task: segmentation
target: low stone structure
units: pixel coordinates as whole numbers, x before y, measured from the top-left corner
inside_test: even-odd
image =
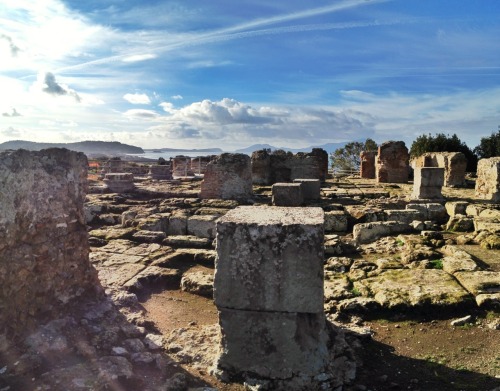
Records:
[[[135,186],[133,180],[134,182],[134,177],[132,173],[109,173],[105,175],[103,181],[107,190],[116,193],[123,193],[134,190]]]
[[[151,165],[149,169],[148,177],[151,179],[156,180],[170,180],[173,178],[171,170],[170,165]]]
[[[304,203],[303,188],[301,183],[275,183],[272,187],[272,204],[276,206],[290,206],[288,207],[300,206]]]
[[[477,168],[477,177],[475,189],[475,196],[480,199],[488,200],[496,202],[500,201],[500,156],[487,159],[480,159]]]
[[[410,198],[414,200],[423,199],[436,199],[438,200],[443,199],[442,192],[441,193],[444,180],[445,169],[437,167],[417,167],[414,172],[414,178],[413,191]]]
[[[191,169],[191,158],[187,156],[179,155],[171,159],[172,165],[172,175],[176,177],[184,177],[193,176],[194,174]]]
[[[106,162],[105,167],[105,172],[108,173],[119,173],[123,172],[124,168],[124,162],[120,159],[110,159]]]
[[[374,179],[376,176],[376,163],[377,151],[363,151],[360,155],[360,174],[361,178],[368,179]]]
[[[217,221],[217,256],[214,283],[214,299],[219,312],[219,321],[222,333],[220,354],[217,361],[218,375],[229,379],[250,376],[261,378],[288,380],[294,377],[308,377],[312,380],[325,369],[328,360],[327,337],[323,307],[323,227],[324,219],[322,208],[242,207],[237,207]]]
[[[319,179],[294,179],[293,182],[296,183],[300,183],[302,186],[302,192],[304,200],[308,200],[308,201],[320,199],[321,193],[321,183]]]
[[[415,159],[415,168],[424,167],[437,167],[444,168],[444,187],[459,187],[465,185],[465,175],[467,164],[467,160],[464,154],[460,152],[428,152]]]
[[[253,196],[251,167],[250,156],[243,154],[224,153],[214,158],[207,166],[204,177],[201,185],[200,198],[205,199],[247,199]]]
[[[268,150],[262,150],[253,152],[252,157],[252,175],[254,184],[263,185],[270,185],[280,182],[290,182],[296,179],[318,179],[322,182],[325,181],[328,173],[328,156],[327,152],[319,148],[315,148],[309,153],[299,153],[295,154],[281,150],[277,150],[272,152]]]
[[[208,164],[215,156],[200,156],[191,159],[190,168],[192,173],[199,175],[204,174],[206,170],[206,167]]]
[[[14,338],[32,330],[43,321],[59,316],[65,308],[76,299],[89,294],[96,295],[98,283],[96,270],[90,265],[88,255],[89,251],[88,238],[83,209],[87,187],[87,160],[84,154],[62,149],[49,149],[36,152],[21,150],[0,153],[0,252],[0,333]]]
[[[379,146],[376,162],[376,178],[378,183],[408,183],[409,167],[409,157],[408,150],[403,141],[387,141]]]

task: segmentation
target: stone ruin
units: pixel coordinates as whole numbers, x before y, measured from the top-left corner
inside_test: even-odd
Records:
[[[96,270],[89,263],[89,244],[83,209],[86,193],[87,159],[84,154],[61,149],[49,149],[36,152],[21,150],[0,153],[0,248],[0,333],[15,338],[32,330],[41,321],[57,316],[78,298],[87,295],[96,296],[98,283]]]
[[[460,187],[465,185],[465,175],[467,164],[467,160],[464,154],[460,152],[428,152],[415,159],[415,168],[422,167],[439,167],[444,168],[444,187]]]
[[[219,312],[219,319],[222,335],[220,352],[216,364],[218,376],[224,379],[238,379],[246,376],[285,381],[295,378],[308,378],[307,384],[311,386],[314,377],[324,372],[328,361],[328,336],[325,326],[325,316],[323,310],[323,231],[324,217],[322,208],[248,207],[243,206],[230,211],[217,222],[216,268],[214,282],[214,300]],[[291,385],[282,389],[294,389]]]
[[[135,189],[134,180],[134,175],[131,173],[106,173],[103,180],[106,189],[111,192],[118,193],[123,193],[131,191]]]
[[[277,206],[287,206],[291,207],[300,206],[304,203],[303,188],[302,190],[303,185],[300,183],[276,183],[272,185],[272,205]]]
[[[223,153],[212,160],[207,165],[203,180],[201,184],[200,198],[205,199],[239,199],[244,200],[249,198],[253,195],[251,166],[250,157],[244,154]]]
[[[439,200],[443,200],[442,191],[446,169],[437,167],[417,167],[414,172],[414,178],[413,191],[410,198],[414,200],[422,199]]]
[[[207,165],[215,156],[200,156],[191,159],[191,163],[190,164],[191,170],[194,174],[201,175],[205,173]]]
[[[173,179],[172,172],[170,166],[171,165],[151,165],[149,169],[148,177],[153,180],[169,180]]]
[[[407,183],[409,174],[409,157],[408,150],[403,141],[387,141],[379,146],[376,162],[376,178],[378,183]]]
[[[477,198],[496,202],[500,201],[500,157],[492,157],[494,158],[482,159],[479,160],[477,168],[477,177],[475,189],[475,194]]]
[[[183,177],[194,176],[194,174],[191,168],[191,158],[187,156],[184,156],[180,155],[173,158],[172,159],[172,173],[174,177]]]
[[[300,153],[295,154],[281,150],[271,152],[267,150],[262,150],[253,152],[252,157],[252,175],[253,183],[259,185],[270,185],[280,182],[291,182],[295,179],[318,179],[322,182],[325,182],[328,172],[328,156],[327,152],[319,148],[313,148],[312,152],[308,153]]]
[[[360,174],[361,178],[368,179],[375,179],[376,175],[376,163],[377,151],[363,151],[360,155]]]

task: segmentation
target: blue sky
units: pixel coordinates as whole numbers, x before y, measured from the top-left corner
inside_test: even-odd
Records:
[[[306,2],[295,0],[280,1],[172,0],[2,0],[0,9],[0,142],[15,139],[60,142],[91,140],[117,141],[149,148],[165,147],[190,148],[219,147],[230,150],[258,143],[297,147],[370,138],[376,141],[404,140],[409,148],[412,141],[422,133],[455,133],[472,148],[498,128],[500,119],[500,0],[339,0]]]

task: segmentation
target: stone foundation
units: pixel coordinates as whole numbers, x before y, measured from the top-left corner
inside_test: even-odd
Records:
[[[477,177],[475,189],[475,196],[480,199],[488,200],[496,202],[500,201],[500,157],[494,157],[492,158],[479,160],[477,168]]]
[[[88,259],[89,247],[83,208],[87,187],[87,160],[84,154],[61,149],[50,149],[37,152],[20,151],[0,153],[0,247],[0,332],[15,338],[32,330],[41,322],[60,315],[66,306],[86,294],[96,295],[98,283],[97,276]]]
[[[389,141],[379,145],[376,163],[376,178],[378,183],[408,183],[409,167],[409,157],[408,150],[403,141]]]
[[[251,207],[238,207],[219,219],[217,223],[217,254],[214,284],[214,299],[219,312],[219,319],[222,335],[220,354],[217,361],[217,372],[221,377],[241,379],[247,376],[268,379],[291,379],[296,376],[314,376],[323,372],[328,364],[327,336],[323,308],[323,261],[324,255],[323,212],[321,208]]]
[[[248,155],[240,154],[224,153],[216,157],[207,165],[205,174],[201,186],[200,198],[205,199],[240,199],[245,200],[252,197],[253,193],[252,184],[252,178],[250,158]]]

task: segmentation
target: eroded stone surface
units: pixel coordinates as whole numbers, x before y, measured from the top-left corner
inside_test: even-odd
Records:
[[[500,156],[487,159],[480,159],[477,166],[477,176],[475,188],[475,194],[477,198],[493,201],[500,201]]]

